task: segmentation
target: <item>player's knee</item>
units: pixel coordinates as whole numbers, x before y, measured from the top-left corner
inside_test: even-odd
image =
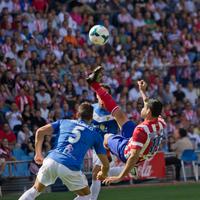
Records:
[[[40,193],[45,189],[45,186],[43,184],[39,183],[37,179],[36,180],[36,181],[34,185],[35,190]]]
[[[95,180],[97,179],[97,175],[100,170],[101,170],[101,166],[97,165],[95,165],[92,171],[92,179]]]
[[[109,150],[108,143],[108,141],[109,137],[113,135],[114,134],[105,134],[104,136],[104,140],[103,144],[105,149]]]

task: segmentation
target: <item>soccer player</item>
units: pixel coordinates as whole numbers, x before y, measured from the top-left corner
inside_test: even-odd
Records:
[[[63,183],[67,186],[69,190],[74,192],[78,195],[74,200],[90,200],[90,191],[87,180],[85,176],[81,171],[81,166],[83,162],[84,157],[86,153],[89,148],[94,147],[95,150],[102,164],[101,170],[98,174],[98,179],[104,179],[107,175],[109,168],[109,162],[106,155],[106,152],[103,146],[103,139],[93,126],[91,126],[91,122],[93,117],[93,107],[88,103],[83,103],[78,107],[78,112],[79,120],[59,120],[50,124],[44,126],[38,129],[36,133],[35,149],[36,153],[34,158],[37,164],[43,164],[39,170],[34,186],[23,194],[18,200],[33,200],[43,191],[45,187],[54,183],[59,176]],[[56,134],[56,146],[53,150],[49,152],[48,156],[44,159],[42,155],[42,144],[46,135],[52,135],[53,133]]]
[[[110,150],[112,154],[116,155],[121,161],[125,163],[125,166],[121,173],[117,176],[107,177],[104,181],[104,183],[109,184],[113,182],[118,182],[122,180],[133,169],[141,162],[153,156],[157,152],[163,137],[163,130],[165,126],[165,123],[163,119],[159,117],[162,111],[162,104],[159,100],[155,99],[148,99],[145,93],[147,85],[143,80],[138,82],[140,92],[142,96],[144,102],[144,106],[141,112],[141,116],[145,121],[138,125],[134,130],[129,126],[133,121],[129,121],[126,115],[120,108],[116,103],[112,97],[108,93],[99,83],[102,73],[103,68],[99,65],[94,71],[87,79],[88,82],[93,89],[102,100],[106,108],[113,116],[116,120],[118,124],[121,129],[121,135],[106,134],[104,137],[104,146]]]
[[[119,128],[117,123],[111,113],[106,110],[102,101],[101,102],[101,98],[97,95],[98,103],[94,104],[93,105],[94,109],[93,116],[93,122],[92,122],[99,130],[99,135],[100,133],[103,139],[106,133],[116,134],[119,132]],[[90,188],[91,192],[91,200],[97,200],[101,187],[101,181],[97,179],[97,175],[100,170],[101,170],[101,166],[102,164],[100,160],[94,151],[93,152],[93,164],[92,179],[92,183]],[[110,94],[111,94],[111,90],[109,86],[107,85],[101,84],[102,87]],[[112,171],[117,171],[113,168],[112,167]]]

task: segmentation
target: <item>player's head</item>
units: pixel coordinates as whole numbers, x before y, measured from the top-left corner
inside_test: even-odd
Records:
[[[104,84],[101,84],[101,88],[102,86],[110,95],[111,93],[111,89],[108,85]],[[97,94],[97,97],[99,105],[100,105],[104,107],[103,101],[101,99]]]
[[[82,102],[78,108],[78,117],[83,120],[86,121],[91,121],[93,118],[93,107],[90,103],[86,102],[83,102],[83,104]]]
[[[148,101],[144,103],[144,107],[142,108],[141,113],[142,118],[155,118],[159,117],[160,114],[161,116],[162,108],[162,104],[159,100],[155,99],[149,99]]]

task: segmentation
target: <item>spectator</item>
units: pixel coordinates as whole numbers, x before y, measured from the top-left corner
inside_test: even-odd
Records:
[[[41,117],[41,111],[40,110],[36,110],[35,115],[33,118],[32,124],[34,125],[32,126],[36,125],[34,126],[40,127],[44,126],[46,123],[45,119]]]
[[[50,93],[47,93],[45,88],[42,84],[40,87],[39,85],[39,91],[40,92],[36,93],[36,97],[39,104],[40,104],[44,101],[46,101],[46,102],[49,106],[51,103],[51,98],[49,94]]]
[[[15,132],[17,132],[20,128],[22,124],[22,116],[18,109],[17,105],[16,103],[12,103],[11,106],[11,110],[6,113],[6,118],[8,121],[10,128]]]
[[[7,139],[9,147],[10,147],[12,150],[16,143],[16,136],[10,128],[8,123],[4,123],[3,126],[2,131],[0,128],[0,140],[2,141],[3,139]]]
[[[20,94],[16,96],[15,101],[16,105],[17,105],[20,112],[22,113],[24,110],[25,105],[27,105],[27,103],[30,107],[31,109],[33,105],[32,99],[26,94],[25,93],[24,89],[22,88],[21,88],[19,93]]]
[[[39,11],[43,12],[48,10],[48,1],[46,0],[33,0],[32,4],[34,9],[39,12],[41,12]]]
[[[27,152],[28,148],[28,143],[29,139],[33,134],[29,129],[27,124],[23,124],[22,127],[22,129],[18,132],[17,139],[17,145],[26,152]]]
[[[0,165],[0,175],[2,174],[5,168],[6,164],[5,160],[6,161],[14,161],[16,160],[12,155],[10,147],[9,149],[8,141],[7,139],[3,139],[0,144],[0,160],[1,164]],[[9,168],[9,173],[11,177],[12,175],[12,170],[10,166]],[[15,167],[16,169],[16,165],[14,165]]]
[[[40,110],[41,112],[41,117],[45,119],[47,121],[48,120],[49,110],[47,107],[47,102],[46,101],[42,101]]]
[[[185,94],[182,90],[182,87],[180,83],[179,85],[178,83],[177,88],[173,93],[173,94],[176,99],[176,101],[181,102],[183,102],[185,98]]]
[[[172,139],[170,142],[170,149],[176,153],[176,156],[174,157],[170,157],[166,158],[166,165],[175,165],[176,171],[176,180],[179,181],[180,181],[180,175],[181,163],[180,159],[182,154],[184,150],[189,149],[193,149],[193,145],[188,136],[187,135],[187,131],[184,129],[180,128],[179,130],[178,128],[174,134],[174,142]]]
[[[190,102],[192,105],[193,106],[194,106],[197,99],[197,93],[193,86],[193,83],[191,82],[189,82],[187,86],[188,87],[184,89],[184,94],[185,92],[186,97]]]
[[[63,103],[63,107],[61,109],[61,118],[64,119],[71,119],[73,117],[73,113],[74,112],[70,111],[68,103],[65,101]]]

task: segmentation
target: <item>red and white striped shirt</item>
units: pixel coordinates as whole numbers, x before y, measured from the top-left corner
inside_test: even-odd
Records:
[[[157,118],[157,119],[150,120],[146,120],[140,124],[136,127],[131,138],[130,138],[128,143],[126,147],[125,146],[124,154],[125,158],[129,159],[128,158],[131,154],[131,150],[133,149],[137,149],[137,150],[141,149],[139,158],[138,163],[153,156],[158,150],[163,137],[163,131],[166,126],[166,125],[165,121],[161,118]]]

